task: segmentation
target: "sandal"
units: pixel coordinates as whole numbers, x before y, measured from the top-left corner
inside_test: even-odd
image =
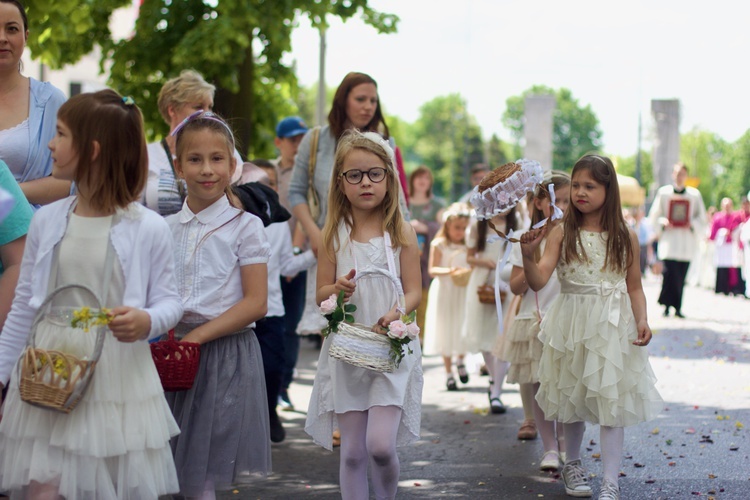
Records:
[[[453,376],[449,376],[446,380],[446,387],[448,391],[457,391],[458,387],[454,377]]]
[[[536,425],[534,420],[524,420],[524,421],[519,429],[517,437],[520,440],[529,440],[536,439],[537,435],[537,430]]]
[[[498,396],[490,399],[490,410],[492,414],[505,414],[507,410]]]
[[[560,454],[554,450],[550,450],[545,452],[540,462],[540,471],[558,471],[560,467]]]
[[[332,446],[335,447],[339,447],[341,444],[341,436],[340,431],[337,429],[333,431],[332,436]]]
[[[459,364],[458,366],[457,364],[457,369],[460,381],[464,384],[468,383],[469,381],[469,375],[464,364]]]

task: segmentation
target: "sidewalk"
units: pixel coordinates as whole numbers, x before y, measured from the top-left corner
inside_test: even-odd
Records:
[[[687,287],[683,311],[688,319],[664,318],[656,300],[661,284],[651,278],[644,283],[654,339],[648,348],[666,408],[656,420],[626,429],[621,481],[621,499],[682,499],[687,498],[750,499],[750,443],[749,438],[750,410],[750,301],[737,297],[716,296],[712,291]],[[523,442],[516,439],[517,429],[523,418],[518,386],[505,384],[503,400],[510,410],[504,415],[488,414],[487,378],[472,372],[470,382],[458,392],[446,392],[440,357],[428,357],[424,359],[425,385],[423,397],[421,441],[400,450],[401,476],[398,498],[547,499],[567,499],[558,475],[537,471],[542,448],[539,440]],[[296,412],[280,412],[287,431],[287,441],[273,445],[273,474],[266,480],[219,495],[221,499],[338,498],[338,450],[331,453],[313,444],[303,430],[306,407],[312,388],[318,352],[312,343],[303,339],[297,377],[289,395],[296,406]],[[587,426],[582,455],[592,477],[594,492],[598,493],[601,469],[598,426]]]

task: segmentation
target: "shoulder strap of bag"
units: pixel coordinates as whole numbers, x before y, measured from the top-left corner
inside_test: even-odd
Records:
[[[315,127],[312,132],[311,139],[310,155],[308,163],[308,180],[309,188],[314,191],[314,176],[316,168],[317,153],[318,149],[318,145],[320,134],[320,127]]]

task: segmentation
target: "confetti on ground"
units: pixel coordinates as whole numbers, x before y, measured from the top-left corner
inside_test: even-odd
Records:
[[[651,434],[655,435],[659,434],[660,431],[659,428],[654,428],[651,432]]]
[[[696,432],[696,430],[694,428],[690,427],[686,429],[685,428],[685,433],[688,434],[695,434]]]

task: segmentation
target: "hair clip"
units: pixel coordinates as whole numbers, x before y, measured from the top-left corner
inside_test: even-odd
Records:
[[[135,104],[135,102],[132,97],[128,96],[123,96],[122,99],[123,104],[127,106],[134,106]]]

